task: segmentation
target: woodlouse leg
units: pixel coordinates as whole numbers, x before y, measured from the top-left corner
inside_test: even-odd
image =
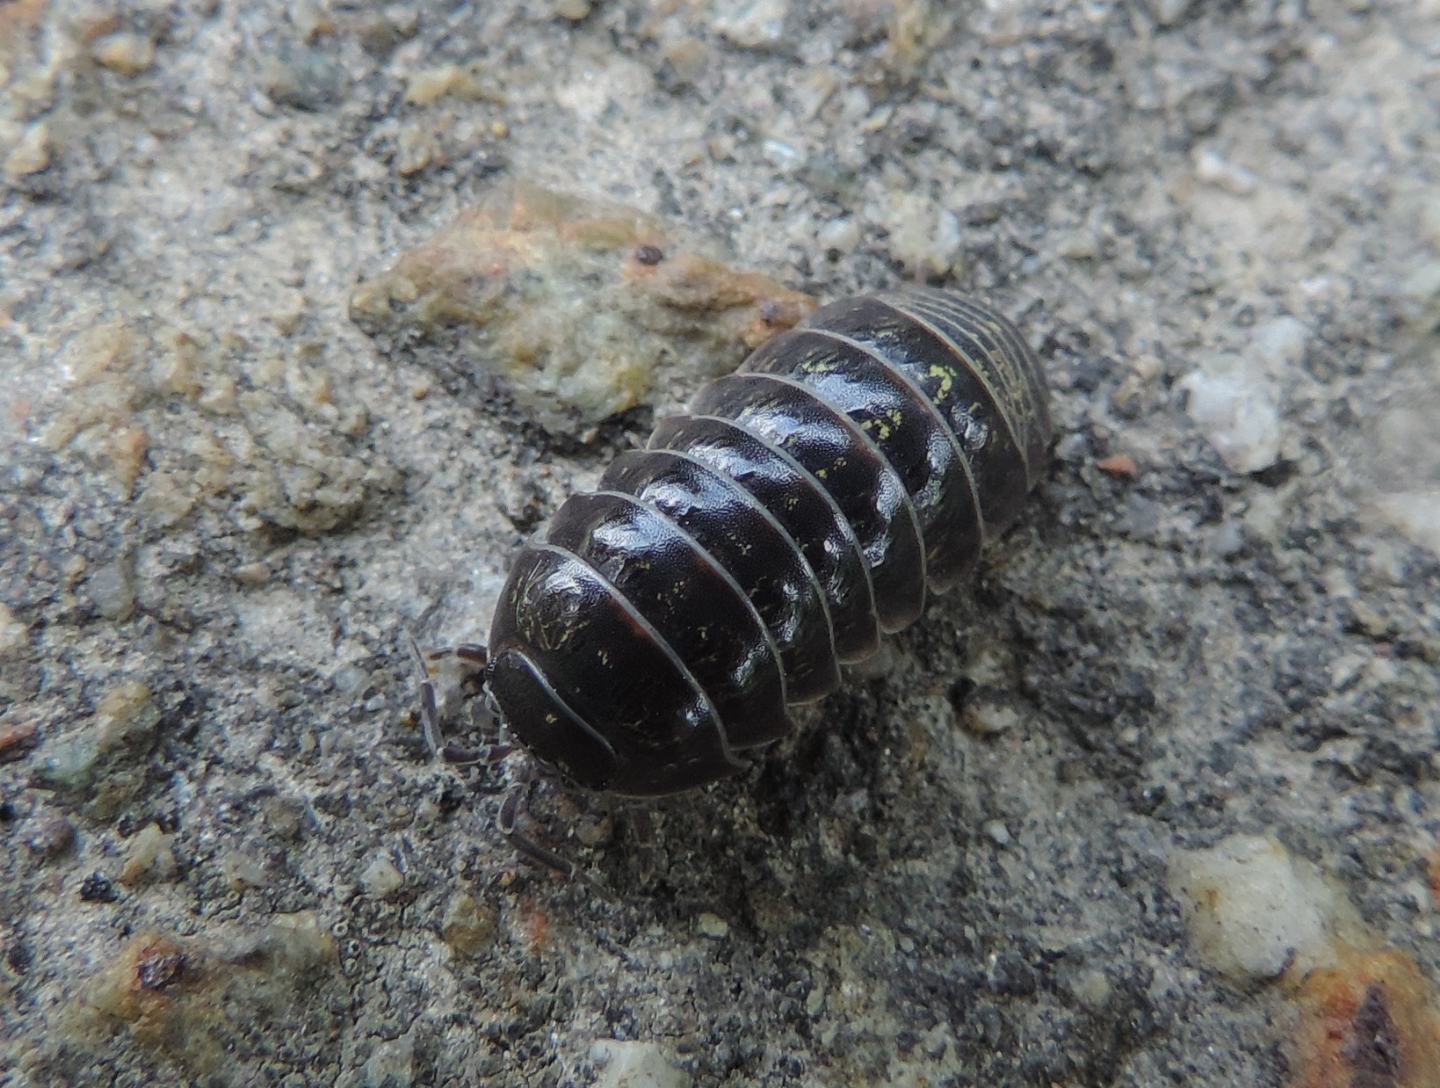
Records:
[[[510,789],[501,804],[497,819],[497,828],[520,854],[536,863],[559,873],[567,879],[577,879],[598,894],[610,899],[610,893],[600,882],[580,870],[576,863],[559,853],[540,844],[520,830],[517,825],[520,816],[526,812],[529,792],[534,780],[528,773],[526,778]]]
[[[461,643],[448,650],[435,652],[439,654],[450,654],[472,666],[476,671],[483,672],[488,662],[488,650],[483,644],[475,643]]]
[[[500,807],[497,820],[497,827],[517,851],[534,861],[558,872],[568,878],[575,876],[578,871],[575,863],[557,853],[539,844],[518,829],[517,822],[521,813],[525,811],[527,798],[531,783],[527,780],[514,786],[507,793]]]
[[[515,745],[496,742],[469,749],[445,740],[440,727],[438,703],[430,663],[453,656],[466,667],[465,680],[482,675],[489,659],[486,647],[476,643],[466,643],[428,653],[423,652],[412,637],[409,642],[420,669],[420,710],[424,735],[434,757],[456,767],[479,765],[493,766],[501,762],[515,750]],[[526,812],[528,795],[534,783],[533,768],[527,768],[522,780],[508,790],[501,804],[496,822],[497,828],[518,853],[568,879],[577,879],[601,894],[608,894],[599,883],[579,871],[574,862],[535,841],[517,827],[519,819]]]
[[[497,743],[474,748],[465,748],[447,741],[436,754],[447,763],[456,766],[472,766],[476,765],[493,766],[502,762],[515,750],[515,746]]]
[[[428,663],[415,638],[407,634],[407,642],[417,666],[419,677],[419,692],[421,723],[426,742],[433,756],[437,756],[443,743],[439,729],[437,701]]]
[[[498,764],[513,750],[513,746],[496,743],[468,749],[445,740],[439,724],[439,714],[434,683],[432,679],[431,662],[453,656],[465,666],[464,683],[483,675],[488,659],[486,648],[481,644],[467,643],[425,654],[413,637],[408,637],[410,648],[418,664],[420,676],[419,692],[422,727],[426,742],[433,756],[453,765]]]

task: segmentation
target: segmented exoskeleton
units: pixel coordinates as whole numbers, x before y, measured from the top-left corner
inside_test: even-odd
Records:
[[[606,471],[596,492],[573,495],[515,561],[492,623],[484,682],[507,730],[544,764],[580,787],[633,796],[672,794],[744,770],[744,754],[784,736],[792,728],[787,706],[821,699],[839,684],[839,666],[875,653],[881,634],[899,631],[920,617],[928,591],[943,592],[970,572],[984,543],[1011,523],[1044,466],[1051,435],[1045,382],[1034,354],[1011,324],[977,301],[931,290],[906,289],[847,299],[819,309],[805,324],[771,339],[732,374],[704,386],[687,414],[661,420],[645,449],[623,453]]]

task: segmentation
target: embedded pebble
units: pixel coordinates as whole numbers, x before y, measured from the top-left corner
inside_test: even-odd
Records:
[[[583,21],[590,14],[592,7],[590,0],[556,0],[555,13],[562,18],[575,22]]]
[[[710,912],[703,912],[697,918],[696,927],[698,932],[705,937],[717,940],[723,939],[729,935],[730,928],[727,922],[719,916]]]
[[[366,893],[373,898],[385,898],[399,890],[404,885],[404,877],[395,865],[383,854],[374,858],[361,873],[360,881]]]
[[[123,557],[95,569],[88,577],[86,588],[93,605],[102,617],[119,622],[129,617],[134,609],[136,592],[133,565],[128,558]]]
[[[820,228],[817,234],[817,240],[823,249],[847,253],[853,251],[860,242],[861,234],[859,226],[855,219],[847,217],[830,221]]]
[[[132,33],[120,32],[103,36],[91,44],[90,54],[97,62],[109,69],[127,77],[133,77],[149,69],[154,63],[155,52],[154,43],[144,36]]]
[[[470,100],[493,97],[493,92],[489,91],[480,76],[481,69],[477,63],[453,63],[419,70],[408,74],[405,101],[414,106],[430,106],[447,96]]]
[[[367,1088],[408,1088],[414,1081],[414,1038],[408,1033],[396,1039],[383,1041],[376,1045],[362,1068],[361,1083]]]
[[[81,734],[63,739],[47,746],[39,775],[41,781],[48,787],[63,790],[78,789],[91,783],[100,755],[100,750],[92,730]]]
[[[140,682],[125,682],[103,695],[94,718],[87,726],[47,746],[37,774],[37,783],[48,789],[76,792],[84,803],[87,816],[104,821],[114,816],[142,792],[147,777],[141,762],[161,713],[151,699],[149,689]]]
[[[995,735],[1013,728],[1020,722],[1019,714],[1011,707],[983,700],[973,700],[966,704],[961,716],[962,723],[969,731],[981,735]]]
[[[962,239],[959,220],[953,211],[939,206],[927,198],[905,192],[896,197],[886,224],[890,232],[889,251],[914,275],[942,275],[955,271],[959,258]]]
[[[1197,178],[1203,182],[1238,196],[1247,196],[1255,191],[1258,181],[1252,172],[1229,161],[1213,148],[1196,149],[1193,158]]]
[[[1440,381],[1436,381],[1436,372],[1422,372],[1412,379],[1412,387],[1367,423],[1364,460],[1377,493],[1372,502],[1380,518],[1417,545],[1440,555],[1440,433],[1434,423],[1440,407]]]
[[[28,628],[4,603],[0,601],[0,656],[18,653],[28,645]]]
[[[1279,458],[1281,439],[1279,410],[1269,381],[1254,365],[1236,355],[1222,354],[1212,358],[1204,369],[1192,371],[1177,386],[1188,394],[1185,409],[1229,468],[1238,473],[1256,473],[1273,465]]]
[[[151,823],[142,828],[131,840],[126,859],[120,871],[119,880],[124,885],[133,886],[153,881],[164,881],[172,878],[176,873],[178,866],[171,847],[173,836],[163,833],[157,824]]]
[[[1057,239],[1056,252],[1061,256],[1070,260],[1090,260],[1100,255],[1102,247],[1102,239],[1100,233],[1093,228],[1087,226],[1070,232]]]
[[[1085,1006],[1092,1009],[1102,1009],[1114,991],[1108,977],[1102,969],[1086,967],[1077,972],[1070,982],[1070,991]]]
[[[614,820],[608,813],[588,813],[577,817],[572,827],[572,831],[577,841],[589,848],[598,847],[610,841],[614,834]]]
[[[1282,315],[1258,325],[1251,335],[1249,349],[1272,376],[1282,375],[1285,370],[1299,365],[1303,360],[1310,332],[1304,322],[1290,315]]]
[[[693,1082],[688,1074],[671,1064],[657,1045],[649,1042],[609,1040],[598,1040],[591,1048],[591,1057],[603,1067],[595,1083],[597,1088],[687,1088]]]
[[[1297,977],[1332,960],[1335,928],[1347,914],[1347,906],[1311,864],[1290,854],[1277,840],[1261,836],[1235,835],[1209,849],[1179,854],[1170,865],[1171,891],[1188,906],[1190,929],[1196,952],[1216,969],[1236,979],[1270,980],[1289,970]]]
[[[35,827],[25,836],[25,843],[28,850],[39,859],[47,861],[57,858],[71,849],[75,840],[75,829],[68,819],[61,815],[53,813],[40,818]]]
[[[765,140],[762,146],[762,152],[766,160],[779,171],[783,173],[791,173],[800,168],[804,162],[804,155],[792,144],[774,138]]]
[[[1440,303],[1440,260],[1425,260],[1421,259],[1409,270],[1395,287],[1395,295],[1410,323],[1426,328],[1426,322],[1433,322]],[[1440,243],[1435,247],[1440,250]]]
[[[292,798],[277,796],[266,799],[263,806],[265,825],[271,834],[280,839],[293,842],[299,839],[303,828],[306,811],[304,803]]]
[[[1191,6],[1193,0],[1150,0],[1150,10],[1157,23],[1163,27],[1172,26],[1180,22]]]
[[[50,166],[52,159],[52,149],[48,125],[42,121],[37,121],[26,128],[25,132],[5,157],[3,171],[8,180],[15,181],[42,172]]]
[[[814,979],[810,990],[806,997],[804,1007],[807,1015],[813,1018],[818,1017],[824,1009],[828,990],[828,981],[824,973],[818,973]]]
[[[317,113],[343,98],[348,78],[339,62],[320,52],[309,49],[283,49],[270,63],[265,76],[265,91],[276,104]]]
[[[276,914],[269,924],[258,930],[243,935],[225,954],[234,963],[256,958],[258,952],[278,973],[295,973],[331,964],[336,960],[336,947],[330,932],[315,913],[310,911]]]
[[[997,819],[986,821],[981,827],[986,836],[994,845],[1002,847],[1009,845],[1012,840],[1008,829],[1003,821]]]
[[[1382,516],[1412,542],[1440,557],[1440,488],[1435,489],[1408,491],[1383,496],[1375,500],[1375,504]]]
[[[1206,546],[1210,553],[1219,559],[1227,559],[1239,553],[1244,545],[1244,527],[1234,520],[1226,520],[1215,527],[1206,537]]]
[[[725,3],[717,5],[717,14],[712,23],[715,30],[730,43],[746,48],[759,49],[771,49],[783,45],[786,41],[785,24],[789,6],[788,0],[741,0],[737,3]]]
[[[457,956],[470,957],[492,946],[498,933],[498,917],[493,908],[481,904],[467,892],[456,892],[448,900],[440,927],[441,937]]]
[[[228,887],[233,891],[242,891],[248,888],[259,888],[267,885],[269,880],[264,864],[243,851],[236,849],[231,849],[224,852],[219,860],[220,871]]]
[[[420,126],[406,125],[397,136],[394,164],[397,173],[406,178],[424,170],[441,157],[441,148],[434,133]]]
[[[101,751],[107,751],[120,745],[146,740],[160,721],[160,711],[154,702],[150,688],[141,681],[125,681],[107,691],[98,705],[95,722],[96,737]]]
[[[401,257],[391,270],[358,286],[350,298],[351,318],[393,354],[411,357],[421,340],[420,358],[482,384],[489,375],[501,375],[506,390],[543,426],[562,433],[577,428],[588,438],[601,420],[661,397],[672,397],[734,367],[754,347],[798,322],[814,308],[814,300],[761,275],[741,271],[692,250],[668,228],[638,210],[519,184],[461,215],[455,223]]]

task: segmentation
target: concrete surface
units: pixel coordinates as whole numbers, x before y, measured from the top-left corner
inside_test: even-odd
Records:
[[[0,1084],[67,1084],[1434,1085],[1440,864],[1440,9],[1433,0],[1239,4],[864,0],[193,3],[0,2],[0,833]],[[385,352],[349,319],[351,292],[510,181],[627,204],[713,244],[731,263],[822,299],[917,278],[985,294],[1022,324],[1051,374],[1059,439],[1050,478],[967,592],[943,600],[743,778],[654,807],[614,809],[542,790],[534,829],[613,889],[610,898],[519,861],[490,828],[505,769],[460,773],[429,761],[417,736],[408,631],[430,646],[483,635],[510,554],[563,497],[646,432],[651,409],[636,407],[588,441],[536,425],[512,399],[444,372],[422,346]],[[1290,926],[1246,912],[1294,910]]]

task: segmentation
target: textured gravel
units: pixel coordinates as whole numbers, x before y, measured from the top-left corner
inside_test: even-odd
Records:
[[[821,2],[127,3],[0,1],[0,367],[0,1084],[651,1085],[1436,1085],[1440,820],[1440,8],[1431,0],[1339,3]],[[483,636],[510,554],[568,492],[645,434],[652,409],[640,403],[586,442],[447,370],[432,344],[377,344],[349,318],[355,287],[517,180],[637,208],[742,267],[821,299],[918,278],[986,295],[1024,327],[1052,378],[1058,437],[1054,466],[1021,524],[988,555],[973,591],[943,599],[743,778],[656,806],[615,808],[542,790],[534,832],[578,859],[610,894],[521,863],[490,828],[507,768],[461,773],[429,761],[418,736],[409,631],[429,646]],[[662,412],[683,389],[664,380],[650,397]]]

